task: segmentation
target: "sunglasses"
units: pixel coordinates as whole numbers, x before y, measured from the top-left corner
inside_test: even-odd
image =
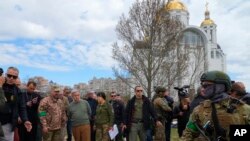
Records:
[[[208,87],[214,84],[210,84],[204,83],[206,84],[201,84],[202,87],[206,89]]]
[[[116,97],[116,95],[111,95],[111,97]]]
[[[136,90],[136,92],[143,92],[143,90]]]
[[[7,74],[7,77],[10,78],[17,79],[19,77],[14,75],[8,74]]]

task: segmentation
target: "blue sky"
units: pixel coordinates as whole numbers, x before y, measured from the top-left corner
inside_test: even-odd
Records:
[[[9,66],[17,66],[20,70],[20,76],[21,80],[26,80],[30,77],[37,76],[42,76],[49,80],[65,85],[72,85],[81,82],[87,82],[95,76],[98,78],[103,77],[113,77],[112,67],[115,63],[111,57],[112,53],[112,45],[117,39],[115,31],[115,27],[122,13],[127,14],[131,5],[136,0],[76,0],[72,1],[66,0],[44,0],[40,1],[28,0],[0,0],[0,67],[5,69]],[[217,40],[227,57],[227,71],[232,78],[237,81],[242,81],[250,88],[250,54],[249,56],[250,48],[250,25],[249,27],[250,19],[250,1],[246,0],[236,0],[232,1],[226,0],[207,0],[209,3],[210,17],[217,25]],[[206,0],[180,0],[187,6],[190,16],[190,25],[199,26],[204,19],[205,4]]]

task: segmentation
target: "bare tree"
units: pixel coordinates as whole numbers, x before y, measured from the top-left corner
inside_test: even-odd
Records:
[[[204,38],[198,33],[194,31],[188,29],[183,31],[179,39],[178,44],[179,42],[178,48],[184,49],[187,54],[187,62],[189,62],[185,65],[188,65],[185,78],[182,78],[184,84],[189,85],[192,92],[195,92],[195,88],[199,85],[200,79],[200,77],[205,70],[207,70],[207,54],[205,42],[206,42]],[[192,36],[192,40],[191,38],[188,37]],[[189,38],[188,40],[185,38]],[[191,93],[189,94],[193,94],[195,93]]]
[[[190,49],[190,51],[189,55],[193,55],[194,56],[189,58],[193,58],[193,59],[189,61],[189,66],[191,66],[190,68],[189,81],[189,85],[194,85],[196,84],[201,80],[199,79],[203,72],[204,72],[204,68],[206,68],[207,62],[206,64],[205,58],[206,56],[205,47],[200,47],[198,46],[192,49]]]
[[[119,63],[113,69],[115,75],[126,83],[131,86],[137,85],[141,85],[147,92],[148,97],[151,97],[151,93],[153,92],[153,87],[158,85],[170,87],[179,79],[186,74],[186,69],[188,65],[187,58],[188,56],[186,52],[178,48],[178,39],[180,32],[183,28],[182,23],[177,19],[169,16],[164,8],[165,4],[165,0],[137,0],[130,10],[128,17],[122,15],[116,29],[119,40],[113,46],[113,58]]]

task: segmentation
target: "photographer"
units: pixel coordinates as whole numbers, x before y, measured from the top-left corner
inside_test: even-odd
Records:
[[[181,96],[180,103],[174,107],[173,114],[173,118],[177,118],[178,123],[177,125],[179,137],[181,137],[184,130],[188,121],[190,114],[190,101],[189,97],[182,97]]]
[[[171,126],[173,117],[173,109],[174,101],[172,97],[171,98],[170,93],[168,89],[164,94],[164,98],[165,98],[168,104],[171,109],[171,111],[166,112],[165,119],[166,117],[165,126],[165,131],[166,141],[170,141],[171,130]]]
[[[184,86],[180,88],[176,87],[173,88],[176,90],[178,90],[179,104],[178,104],[174,107],[173,114],[173,118],[177,118],[177,123],[178,123],[177,125],[179,137],[181,137],[188,121],[190,114],[190,100],[188,95],[188,91],[186,90],[190,87],[188,85],[184,85]]]

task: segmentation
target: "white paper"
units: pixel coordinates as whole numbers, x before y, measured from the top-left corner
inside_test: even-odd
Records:
[[[109,135],[111,140],[113,140],[118,133],[119,132],[116,124],[113,125],[113,131],[111,128],[109,131]]]

